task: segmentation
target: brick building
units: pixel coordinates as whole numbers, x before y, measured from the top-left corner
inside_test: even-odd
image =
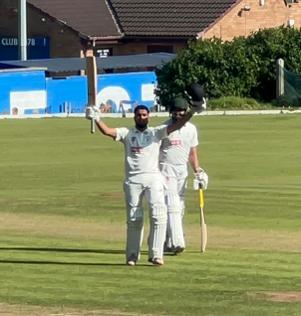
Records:
[[[276,0],[244,0],[238,2],[215,22],[213,25],[199,33],[198,38],[210,38],[214,36],[226,40],[230,40],[237,36],[246,36],[261,29],[276,27],[284,25],[285,26],[300,28],[301,26],[301,1],[299,4],[299,0],[292,1]]]
[[[268,28],[284,25],[301,28],[301,3],[297,0],[184,0],[56,0],[27,0],[27,29],[29,58],[83,57],[89,52],[97,56],[139,54],[158,52],[176,53],[186,46],[188,41],[216,37],[226,40],[230,40],[236,36],[246,36],[259,29]],[[18,0],[0,0],[0,59],[15,59],[16,47],[18,32]]]

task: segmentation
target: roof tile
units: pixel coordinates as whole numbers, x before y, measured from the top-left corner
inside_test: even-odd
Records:
[[[198,33],[202,31],[224,14],[232,5],[236,3],[236,0],[184,0],[108,0],[111,4],[114,13],[122,31],[127,36],[180,36],[195,37]]]
[[[27,0],[28,3],[33,6],[58,20],[63,21],[70,27],[81,34],[82,36],[98,38],[113,37],[177,37],[194,38],[201,32],[212,24],[239,0],[133,0]]]
[[[119,36],[121,35],[105,0],[27,0],[28,3],[58,20],[64,21],[67,25],[81,34],[88,37],[104,37]]]

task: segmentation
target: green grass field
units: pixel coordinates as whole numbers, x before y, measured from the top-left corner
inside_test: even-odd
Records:
[[[124,250],[125,238],[125,214],[122,188],[123,172],[123,146],[99,134],[89,135],[89,122],[80,118],[54,119],[0,120],[0,281],[0,315],[153,315],[252,316],[301,316],[301,210],[301,178],[300,115],[284,114],[253,116],[198,116],[191,120],[198,126],[201,143],[199,153],[203,166],[209,175],[209,187],[205,194],[205,214],[208,230],[207,253],[200,254],[199,210],[196,193],[192,189],[192,177],[187,193],[187,208],[184,222],[188,247],[182,255],[165,257],[165,265],[160,268],[147,264],[146,241],[139,265],[133,268],[125,266]],[[107,117],[106,122],[113,126],[132,126],[132,118],[111,119]],[[153,117],[150,125],[157,125],[165,119]]]

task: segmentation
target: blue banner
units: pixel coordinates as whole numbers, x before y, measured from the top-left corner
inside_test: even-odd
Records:
[[[27,55],[28,59],[44,59],[50,57],[50,53],[49,38],[47,37],[35,37],[27,39]],[[14,37],[0,37],[0,60],[19,60],[18,51],[18,38]]]
[[[87,81],[87,76],[73,76],[61,78],[46,78],[44,70],[24,70],[6,70],[0,72],[0,114],[11,115],[42,114],[69,113],[83,113],[88,102]],[[110,74],[106,74],[98,75],[98,89],[96,105],[102,112],[113,113],[118,113],[133,112],[134,107],[139,104],[144,104],[151,110],[155,107],[155,96],[154,91],[157,80],[154,72],[132,72],[134,73]]]

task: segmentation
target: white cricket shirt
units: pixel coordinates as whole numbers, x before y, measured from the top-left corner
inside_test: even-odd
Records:
[[[142,132],[135,128],[116,128],[117,135],[115,140],[123,143],[125,150],[125,173],[126,179],[139,175],[152,174],[159,174],[159,155],[161,140],[165,137],[167,137],[167,125],[162,125],[157,127],[149,127]]]
[[[184,126],[178,130],[174,131],[165,138],[162,141],[160,153],[160,157],[159,159],[160,163],[165,163],[173,165],[186,165],[189,159],[189,155],[191,147],[196,147],[198,144],[198,136],[196,126],[189,122],[186,122]],[[171,124],[171,119],[165,123],[167,124]]]

